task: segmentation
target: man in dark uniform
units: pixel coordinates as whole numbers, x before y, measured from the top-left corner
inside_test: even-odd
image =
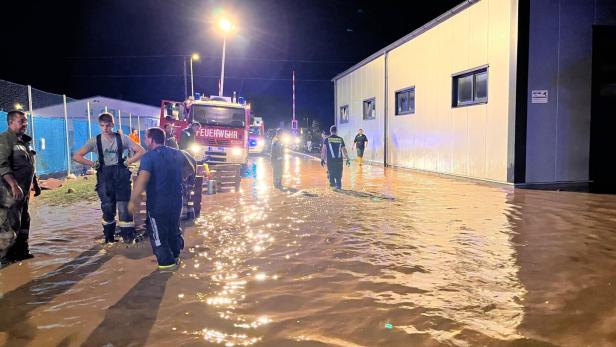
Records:
[[[324,139],[321,154],[321,165],[327,164],[330,186],[341,190],[341,181],[343,169],[343,159],[349,167],[350,163],[347,151],[345,147],[344,141],[341,137],[337,136],[337,127],[334,125],[330,127],[330,136]]]
[[[176,139],[175,134],[174,124],[172,123],[166,123],[164,126],[166,141],[165,145],[172,148],[176,149],[180,149]]]
[[[29,236],[30,220],[28,209],[29,195],[34,175],[34,160],[30,145],[31,137],[25,134],[28,123],[26,113],[17,110],[7,113],[8,130],[0,134],[0,175],[2,179],[0,183],[0,264],[5,265],[13,261],[25,260],[33,257],[29,250],[28,240]]]
[[[363,166],[363,157],[365,148],[365,144],[369,141],[368,140],[362,129],[360,128],[354,140],[352,147],[356,147],[357,151],[357,159],[359,166]]]
[[[179,264],[179,256],[184,244],[180,227],[180,219],[182,206],[183,188],[182,181],[186,178],[195,174],[195,168],[181,151],[165,146],[165,132],[159,128],[149,128],[146,133],[145,143],[149,151],[143,157],[140,164],[139,172],[129,204],[129,211],[133,214],[135,206],[139,206],[142,193],[146,191],[147,197],[148,231],[153,252],[157,259],[159,270],[176,270]]]
[[[139,145],[132,141],[125,135],[113,132],[114,123],[113,114],[103,112],[98,117],[101,134],[89,139],[87,143],[74,154],[73,159],[79,163],[93,167],[97,170],[97,181],[96,190],[100,199],[103,216],[102,224],[106,243],[115,242],[116,217],[116,207],[118,211],[120,233],[125,243],[133,243],[135,239],[135,228],[133,215],[128,213],[128,203],[131,192],[131,178],[132,174],[127,167],[140,159],[146,151]],[[83,157],[90,152],[98,153],[98,159],[96,163]],[[126,160],[123,156],[125,149],[135,154]]]
[[[275,187],[282,190],[282,176],[283,168],[284,152],[284,148],[280,138],[281,129],[277,129],[273,138],[272,139],[271,151],[270,152],[272,168],[273,176],[273,182]]]
[[[190,126],[183,130],[181,136],[179,147],[183,150],[190,150],[190,148],[196,141],[196,134],[198,130],[199,130],[201,126],[199,122],[194,122],[190,124]]]

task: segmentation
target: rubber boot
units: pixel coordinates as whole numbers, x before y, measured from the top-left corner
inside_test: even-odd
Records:
[[[28,233],[18,232],[14,243],[12,247],[11,247],[7,256],[11,261],[20,261],[33,258],[34,256],[30,253],[29,249],[28,238]]]
[[[128,244],[132,244],[135,240],[135,228],[133,227],[121,227],[120,230],[120,235],[122,236],[124,243]]]
[[[103,230],[105,238],[105,243],[111,243],[116,242],[115,237],[115,230],[116,226],[115,222],[109,224],[103,225],[104,230]]]
[[[357,159],[359,166],[362,166],[363,164],[363,157],[357,157]]]

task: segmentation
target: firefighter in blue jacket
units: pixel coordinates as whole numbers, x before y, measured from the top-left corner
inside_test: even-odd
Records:
[[[343,170],[343,163],[346,162],[347,166],[350,166],[350,162],[343,138],[338,136],[337,135],[337,127],[334,125],[330,127],[330,135],[323,142],[321,154],[321,163],[322,167],[326,162],[329,175],[329,180],[330,186],[341,190],[341,181]]]

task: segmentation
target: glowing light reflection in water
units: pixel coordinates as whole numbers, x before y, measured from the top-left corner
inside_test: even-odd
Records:
[[[326,189],[325,174],[318,162],[289,156],[285,160],[284,184],[292,188],[284,190],[272,189],[268,158],[256,158],[239,192],[204,196],[202,216],[194,228],[186,228],[187,247],[180,270],[172,274],[156,273],[149,245],[134,248],[94,246],[93,235],[100,235],[99,224],[74,217],[75,228],[63,229],[64,220],[50,212],[49,223],[32,238],[36,259],[0,270],[1,305],[11,305],[0,317],[0,345],[63,345],[69,340],[76,345],[129,345],[168,346],[172,345],[277,346],[295,345],[356,346],[421,346],[540,345],[545,342],[566,346],[610,346],[614,340],[613,280],[616,276],[616,235],[612,228],[616,219],[616,198],[576,193],[523,191],[371,166],[346,168],[341,193]],[[99,216],[97,205],[92,207],[89,215]],[[71,212],[69,217],[83,215],[84,210]]]
[[[491,202],[483,209],[449,197],[445,200],[416,194],[424,201],[420,205],[406,186],[400,183],[395,189],[398,201],[383,200],[375,193],[373,198],[334,192],[321,188],[289,194],[272,189],[266,162],[260,158],[252,166],[253,185],[239,196],[224,198],[223,206],[231,206],[236,198],[237,208],[209,209],[201,227],[205,241],[212,251],[212,292],[199,294],[200,301],[218,310],[219,317],[232,323],[224,330],[206,327],[198,332],[210,342],[238,344],[260,341],[264,336],[257,332],[239,333],[237,329],[257,328],[270,324],[283,324],[286,328],[270,337],[323,341],[325,332],[337,331],[320,323],[319,314],[349,321],[357,321],[356,315],[375,315],[395,322],[393,329],[424,340],[426,335],[437,341],[465,345],[464,340],[456,336],[464,329],[479,331],[490,339],[509,340],[521,337],[516,330],[524,316],[521,301],[526,292],[516,277],[515,251],[511,246],[508,221],[503,211],[507,209],[506,197],[503,193],[487,194]],[[314,170],[315,164],[286,154],[284,183],[301,188],[302,170]],[[461,184],[453,194],[462,197],[475,189],[475,185]],[[284,310],[286,306],[303,307],[319,297],[319,308]],[[284,322],[301,317],[312,323],[293,327]],[[439,321],[458,327],[444,331],[430,321]],[[337,306],[353,313],[348,317],[332,309]],[[418,309],[424,318],[418,323],[414,318]]]

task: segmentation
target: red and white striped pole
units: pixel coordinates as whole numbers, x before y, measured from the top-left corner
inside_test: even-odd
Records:
[[[292,119],[291,128],[294,135],[297,131],[297,122],[295,112],[295,71],[293,68],[292,73]]]

